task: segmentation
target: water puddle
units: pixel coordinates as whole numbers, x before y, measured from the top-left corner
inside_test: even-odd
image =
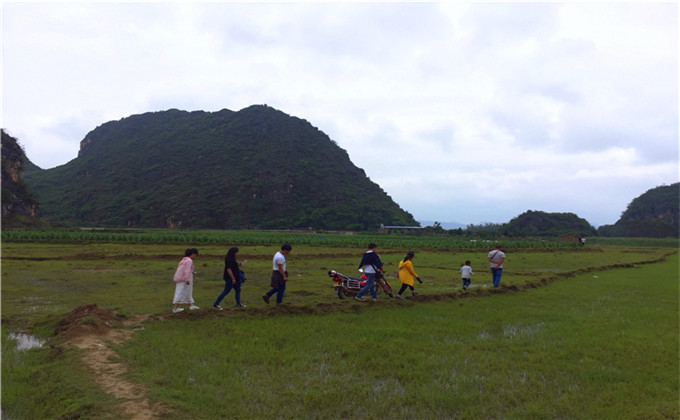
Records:
[[[27,350],[42,347],[45,341],[29,335],[22,333],[9,333],[8,338],[17,341],[17,350]]]

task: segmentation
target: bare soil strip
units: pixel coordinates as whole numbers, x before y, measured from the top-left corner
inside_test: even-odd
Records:
[[[67,339],[65,344],[75,346],[82,350],[82,360],[92,371],[94,380],[103,390],[119,400],[119,410],[126,418],[138,420],[151,420],[160,419],[168,411],[166,407],[159,403],[152,403],[146,396],[147,391],[143,385],[134,383],[124,378],[128,368],[126,364],[119,362],[119,355],[110,347],[108,343],[122,344],[131,337],[136,329],[142,328],[141,323],[149,316],[141,316],[134,319],[121,321],[109,312],[98,308],[96,304],[87,304],[74,309],[66,318],[59,323],[58,333]],[[126,328],[114,328],[114,322],[122,323]]]

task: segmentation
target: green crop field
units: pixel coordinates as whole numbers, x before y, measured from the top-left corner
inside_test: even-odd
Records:
[[[248,232],[191,232],[175,237],[173,232],[72,232],[76,236],[29,237],[30,232],[2,233],[2,418],[14,419],[90,418],[245,419],[276,418],[398,419],[559,418],[678,419],[679,340],[679,264],[677,240],[591,239],[585,248],[554,241],[503,241],[507,256],[500,289],[492,289],[486,254],[494,242],[471,242],[463,238]],[[376,303],[335,299],[327,271],[332,269],[354,276],[368,240],[376,242],[387,272],[393,272],[407,251],[415,251],[414,268],[424,282],[415,286],[421,294],[398,301],[382,294]],[[172,315],[173,275],[186,247],[198,247],[194,295],[200,310]],[[209,308],[221,290],[224,253],[233,245],[240,247],[239,258],[248,260],[242,298],[248,308],[235,309],[231,293],[223,300],[224,312]],[[282,306],[267,305],[259,297],[268,289],[272,257],[284,241],[294,245],[287,259],[290,279]],[[473,261],[472,289],[463,293],[458,269],[465,260]],[[102,336],[95,346],[74,345],[72,331]],[[40,341],[34,349],[20,349],[21,336]],[[91,303],[98,310],[78,319],[74,314]],[[94,365],[89,358],[106,349],[104,364]],[[134,387],[132,395],[116,394],[115,385]],[[114,333],[128,334],[124,340],[116,339]]]

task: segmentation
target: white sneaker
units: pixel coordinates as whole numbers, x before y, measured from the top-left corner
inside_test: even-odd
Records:
[[[189,308],[191,310],[195,310],[199,309],[199,307],[195,305],[192,304]]]
[[[184,309],[180,307],[176,307],[178,308],[173,308],[173,313],[178,313],[184,311]]]

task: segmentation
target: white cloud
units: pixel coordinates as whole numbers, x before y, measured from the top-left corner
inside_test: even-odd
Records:
[[[84,134],[104,122],[143,112],[175,108],[187,110],[236,110],[262,102],[310,122],[347,150],[352,160],[417,219],[477,223],[485,221],[504,222],[526,210],[573,211],[595,224],[614,223],[630,200],[654,186],[678,181],[678,5],[669,3],[206,3],[2,3],[2,125],[20,139],[30,159],[43,168],[60,165],[74,158]]]

